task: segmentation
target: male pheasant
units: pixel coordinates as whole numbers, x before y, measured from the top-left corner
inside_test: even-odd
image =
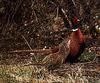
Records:
[[[66,60],[72,62],[72,63],[77,61],[78,58],[84,50],[85,48],[85,40],[84,36],[79,27],[79,25],[78,18],[75,16],[72,22],[72,30],[71,28],[72,33],[70,35],[70,41],[69,39],[70,43],[70,52]]]
[[[78,25],[78,21],[77,17],[74,17],[74,20],[72,22],[72,26],[71,31],[72,31],[69,37],[70,38],[65,38],[63,42],[53,49],[52,48],[52,53],[48,55],[49,57],[46,61],[45,63],[47,67],[48,66],[49,68],[53,68],[57,66],[57,67],[62,64],[66,62],[68,62],[72,63],[77,61],[78,59],[78,58],[84,50],[85,46],[85,40],[83,35]]]
[[[78,58],[84,50],[85,46],[85,40],[83,35],[78,25],[78,20],[76,16],[75,16],[72,21],[71,33],[69,37],[70,38],[65,38],[63,42],[61,43],[56,47],[51,49],[41,50],[37,50],[25,51],[27,52],[31,52],[38,53],[36,52],[40,53],[44,53],[48,54],[47,56],[43,61],[43,63],[38,63],[40,64],[44,64],[48,67],[54,66],[52,67],[58,66],[66,62],[67,61],[72,62],[70,63],[76,62]],[[11,51],[13,52],[17,52],[15,53],[20,52],[26,52],[24,51],[20,50],[22,51]]]

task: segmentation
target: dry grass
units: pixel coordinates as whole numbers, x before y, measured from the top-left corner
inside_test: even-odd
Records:
[[[5,55],[0,54],[1,58],[0,63],[1,64],[0,67],[0,83],[100,83],[100,57],[94,57],[93,59],[94,54],[88,53],[85,50],[85,53],[83,53],[81,58],[82,62],[77,63],[73,64],[68,64],[70,63],[63,64],[58,68],[53,70],[49,70],[49,72],[44,66],[36,65],[32,65],[33,60],[30,56],[25,54],[24,58],[23,55],[18,55],[20,56],[16,55],[8,55],[9,58],[7,58],[7,56]],[[4,58],[5,56],[6,56],[6,58]],[[82,59],[83,58],[83,61]],[[89,62],[86,62],[87,61]]]
[[[96,74],[94,77],[87,74],[85,73],[90,72],[91,72],[91,73],[95,71],[96,72],[97,72],[96,68],[95,70],[93,69],[86,72],[87,69],[83,67],[85,65],[83,64],[76,64],[72,65],[68,64],[68,65],[65,64],[63,65],[58,69],[52,70],[54,71],[49,71],[42,66],[35,66],[31,65],[27,66],[21,65],[1,65],[0,68],[0,83],[100,83],[100,78],[99,80],[100,75],[100,71],[98,71],[99,74],[96,78]]]

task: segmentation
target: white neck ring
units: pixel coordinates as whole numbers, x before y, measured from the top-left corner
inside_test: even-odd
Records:
[[[78,29],[79,28],[75,29],[72,29],[72,31],[77,31]]]

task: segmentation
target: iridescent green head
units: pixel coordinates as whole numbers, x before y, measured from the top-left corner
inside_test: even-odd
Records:
[[[77,30],[78,29],[80,25],[80,21],[77,16],[75,16],[71,18],[72,27],[70,28],[73,30]]]

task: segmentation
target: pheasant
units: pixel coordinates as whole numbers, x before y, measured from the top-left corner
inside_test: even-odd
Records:
[[[69,39],[70,43],[70,52],[67,58],[67,61],[72,62],[70,63],[76,62],[78,58],[84,50],[85,48],[85,40],[84,36],[79,27],[79,22],[77,17],[75,16],[73,21],[72,22],[72,26],[73,26],[71,30],[72,32],[70,35],[70,41]]]
[[[78,59],[78,58],[84,50],[85,48],[85,41],[84,36],[81,31],[78,25],[76,24],[78,24],[78,20],[76,16],[75,16],[73,21],[72,24],[73,27],[71,29],[71,33],[69,37],[70,38],[65,38],[63,42],[60,44],[59,45],[59,46],[53,49],[52,48],[52,53],[49,55],[49,59],[47,61],[47,65],[50,65],[47,67],[55,66],[53,65],[58,66],[64,63],[68,62],[73,63],[77,61]],[[54,51],[55,49],[56,51],[57,52]]]
[[[65,27],[71,28],[70,29],[71,33],[69,39],[68,37],[69,43],[69,47],[70,51],[66,59],[66,61],[71,62],[71,63],[76,62],[78,58],[84,50],[85,48],[85,39],[83,33],[81,32],[80,25],[80,21],[74,12],[71,16],[71,17],[70,21],[64,10],[60,7],[59,8],[59,12],[61,15],[63,19]]]
[[[71,23],[70,26],[71,33],[69,37],[70,38],[65,38],[59,45],[51,49],[39,50],[32,50],[26,51],[28,50],[24,51],[26,50],[16,51],[12,51],[9,53],[13,53],[28,52],[38,53],[42,53],[46,54],[46,58],[42,60],[44,61],[41,63],[35,63],[38,64],[43,64],[47,66],[48,68],[54,66],[52,67],[57,66],[58,66],[66,62],[67,62],[67,61],[72,63],[77,61],[78,58],[84,50],[85,46],[85,40],[83,35],[79,27],[78,17],[77,19],[76,15],[71,22],[69,23]]]
[[[78,58],[84,50],[85,46],[85,40],[83,35],[80,29],[77,24],[78,24],[78,20],[77,17],[74,17],[74,19],[72,23],[71,33],[69,37],[70,38],[65,38],[59,45],[51,49],[47,49],[43,50],[42,49],[40,50],[22,50],[14,51],[10,51],[10,53],[18,53],[23,52],[27,52],[31,53],[29,52],[38,53],[43,53],[48,57],[42,61],[44,62],[40,64],[44,64],[49,67],[56,65],[54,66],[58,66],[66,62],[72,62],[70,63],[76,62]]]

